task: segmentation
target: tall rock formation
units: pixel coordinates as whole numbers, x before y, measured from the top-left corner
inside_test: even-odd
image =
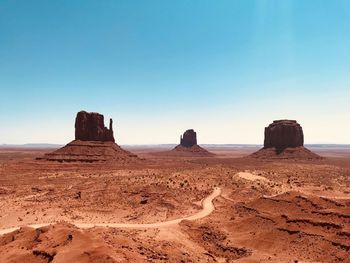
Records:
[[[170,151],[166,152],[166,155],[176,156],[187,157],[208,157],[216,155],[212,153],[203,148],[197,144],[197,136],[196,132],[192,129],[188,129],[190,130],[186,130],[180,138],[180,144]]]
[[[114,122],[110,118],[109,129],[104,126],[104,115],[97,113],[89,113],[85,111],[81,111],[77,113],[75,121],[75,139],[83,141],[110,141],[115,142],[113,131],[112,123]]]
[[[250,157],[258,158],[263,159],[321,159],[321,157],[304,147],[304,136],[302,127],[294,120],[276,120],[267,127],[265,129],[264,147],[258,151],[250,155]]]
[[[304,137],[302,127],[294,120],[276,120],[271,124],[265,128],[264,148],[274,147],[278,149],[283,149],[291,147],[299,147],[304,145]]]
[[[126,163],[132,160],[136,160],[137,156],[123,149],[115,143],[113,132],[113,124],[112,119],[110,119],[109,128],[104,126],[104,116],[98,113],[89,113],[85,111],[81,111],[77,113],[75,121],[75,140],[69,143],[65,146],[51,153],[46,154],[43,158],[38,159],[63,162],[87,162],[110,161],[116,162],[117,164]]]
[[[180,145],[184,146],[185,147],[191,147],[197,144],[197,136],[196,132],[192,129],[190,129],[186,131],[185,132],[182,137],[181,135],[180,141]]]

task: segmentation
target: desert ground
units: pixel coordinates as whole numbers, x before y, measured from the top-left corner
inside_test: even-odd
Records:
[[[312,150],[326,158],[319,160],[260,160],[244,157],[258,149],[257,147],[215,147],[207,149],[217,155],[213,157],[177,157],[159,154],[164,148],[139,146],[127,148],[140,157],[135,162],[120,164],[110,162],[96,163],[54,162],[35,159],[53,149],[0,148],[0,262],[201,262],[350,262],[350,149],[325,148]]]

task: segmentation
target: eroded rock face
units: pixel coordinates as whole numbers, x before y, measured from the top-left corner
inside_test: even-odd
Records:
[[[42,157],[38,157],[37,160],[42,160],[64,162],[86,162],[90,163],[95,162],[110,162],[114,165],[123,165],[128,163],[141,161],[136,155],[125,150],[115,143],[112,125],[112,120],[110,118],[109,129],[104,126],[104,119],[103,115],[96,113],[89,113],[85,111],[82,111],[77,114],[75,122],[75,140],[74,140],[63,147],[52,152],[46,154]],[[80,198],[78,194],[75,198]]]
[[[303,146],[304,142],[304,137],[302,127],[294,120],[276,120],[271,124],[265,128],[265,133],[264,148],[269,148],[274,147],[277,149],[293,148]]]
[[[185,132],[182,137],[181,135],[180,141],[180,145],[184,146],[185,147],[191,147],[195,145],[197,145],[197,141],[196,132],[192,129],[186,131]]]
[[[104,126],[104,116],[98,113],[89,113],[85,111],[81,111],[77,113],[75,124],[75,139],[83,141],[110,141],[115,142],[114,138],[112,126],[113,122],[110,118],[109,129]]]

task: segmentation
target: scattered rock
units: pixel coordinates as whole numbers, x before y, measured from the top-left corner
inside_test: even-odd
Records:
[[[148,201],[149,200],[145,198],[141,200],[140,203],[141,204],[146,204]]]
[[[38,187],[33,187],[30,189],[34,192],[42,192],[42,189]]]
[[[34,256],[40,257],[48,262],[52,262],[56,254],[57,253],[50,253],[45,251],[33,250],[33,252],[32,252]]]
[[[81,191],[79,191],[75,193],[74,196],[75,199],[81,199]]]

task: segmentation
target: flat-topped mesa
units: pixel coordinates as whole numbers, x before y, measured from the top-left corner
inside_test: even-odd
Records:
[[[273,147],[277,149],[296,148],[304,145],[304,137],[302,127],[294,120],[276,120],[271,124],[265,128],[265,133],[264,148],[271,148]]]
[[[97,113],[89,113],[85,111],[81,111],[77,113],[75,121],[75,140],[88,141],[108,141],[115,142],[112,126],[113,122],[110,118],[109,129],[104,126],[104,115]]]
[[[304,136],[302,127],[294,120],[275,120],[269,126],[265,128],[265,132],[264,147],[256,152],[255,152],[248,156],[250,157],[262,159],[282,159],[305,160],[311,160],[322,159],[322,158],[308,149],[304,147]]]
[[[186,147],[191,147],[195,145],[197,145],[197,136],[196,132],[192,129],[189,129],[184,132],[183,136],[180,137],[180,145]]]

